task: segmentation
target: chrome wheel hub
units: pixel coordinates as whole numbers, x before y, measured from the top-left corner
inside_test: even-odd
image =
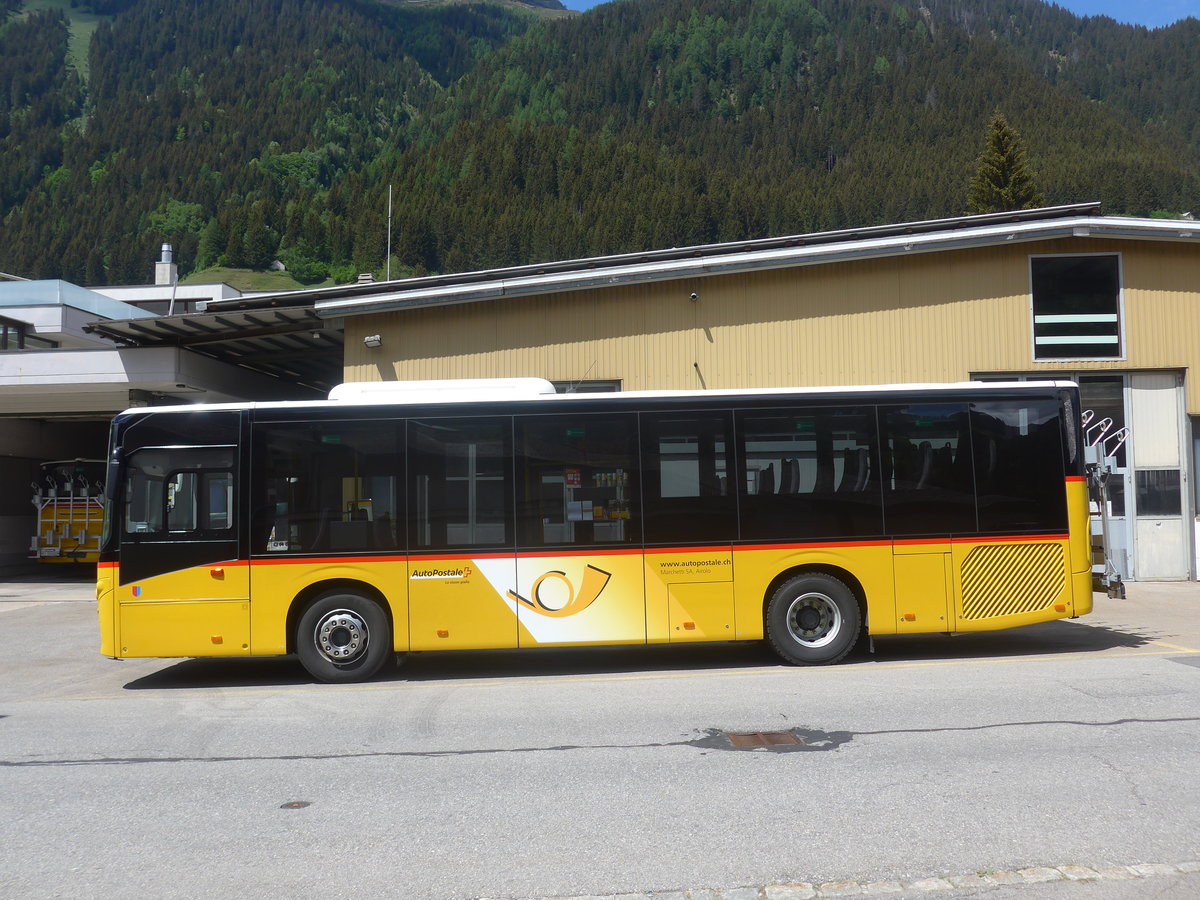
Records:
[[[363,619],[355,612],[344,609],[330,611],[318,621],[314,634],[315,645],[320,653],[327,659],[336,664],[343,664],[354,661],[366,651],[368,640],[368,628]]]
[[[829,596],[818,592],[809,592],[799,596],[790,603],[786,617],[786,624],[791,637],[799,643],[813,648],[825,646],[835,638],[842,628],[842,617],[838,607]]]

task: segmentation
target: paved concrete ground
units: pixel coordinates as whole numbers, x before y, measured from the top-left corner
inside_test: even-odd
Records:
[[[1071,900],[1200,896],[1197,743],[1190,743],[1200,683],[1200,584],[1131,585],[1127,601],[1097,597],[1093,616],[1001,634],[879,640],[876,657],[825,670],[786,670],[749,647],[710,647],[667,658],[641,652],[421,655],[400,675],[355,688],[311,685],[293,661],[107,661],[97,656],[91,582],[50,573],[0,582],[0,631],[8,648],[0,666],[0,897],[101,896],[230,896],[582,897],[589,886],[622,884],[621,900],[787,900],[849,896]],[[856,729],[843,754],[695,754],[687,730],[700,723],[764,727],[777,710],[811,725]],[[829,833],[868,843],[895,835],[900,855],[863,848],[845,856],[818,832],[802,831],[803,852],[793,853],[762,803],[798,811],[819,791],[839,792],[844,807],[822,809]],[[965,804],[984,804],[1008,842],[988,858],[967,837],[973,819]],[[536,872],[528,845],[593,855],[603,878],[550,859]],[[413,856],[412,870],[361,871],[378,846]],[[901,832],[908,815],[925,815],[919,827],[948,835],[945,849]],[[382,804],[370,779],[383,772],[406,786]],[[993,769],[991,786],[953,769],[956,760]],[[271,815],[281,799],[315,800],[311,809]],[[730,872],[791,872],[792,879],[749,881]],[[656,848],[673,830],[696,846]],[[1059,795],[1052,765],[1077,783]],[[329,881],[295,880],[311,864]],[[530,867],[530,873],[502,873],[505,859]],[[705,848],[672,870],[672,854]],[[1071,830],[1101,838],[1071,843]],[[794,780],[763,788],[765,777]],[[651,794],[664,777],[673,790]],[[711,820],[733,816],[729,831]],[[1022,782],[1022,759],[1035,771]]]
[[[738,887],[722,890],[705,889],[564,898],[554,900],[786,900],[822,900],[846,897],[892,897],[901,900],[963,900],[980,897],[989,900],[1146,900],[1152,898],[1191,900],[1200,897],[1200,835],[1196,838],[1197,856],[1185,861],[1116,866],[1085,867],[1076,865],[1040,866],[1011,871],[981,871],[913,879],[774,884]],[[1114,599],[1097,594],[1094,613],[1082,620],[1095,627],[1111,629],[1115,633],[1138,634],[1162,646],[1195,655],[1200,666],[1200,583],[1129,583],[1126,599]],[[1192,770],[1181,785],[1182,790],[1200,791]]]
[[[1200,861],[1177,865],[1153,864],[1093,868],[1071,865],[1056,867],[1035,867],[1014,871],[970,873],[966,875],[903,880],[776,884],[720,890],[703,889],[611,895],[588,895],[546,900],[826,900],[849,897],[887,897],[899,900],[962,900],[966,898],[986,898],[990,900],[1127,900],[1131,898],[1176,898],[1192,900],[1200,895]]]

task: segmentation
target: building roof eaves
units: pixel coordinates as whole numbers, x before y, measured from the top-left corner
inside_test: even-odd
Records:
[[[209,302],[209,308],[242,310],[326,304],[342,300],[365,302],[370,299],[391,297],[399,291],[431,291],[442,288],[464,290],[470,285],[479,285],[532,276],[599,271],[618,267],[674,260],[690,260],[756,252],[784,247],[827,245],[849,241],[858,241],[890,235],[906,235],[1003,224],[1098,215],[1100,207],[1098,201],[1062,206],[883,225],[711,244],[638,251],[615,255],[523,264],[509,267],[415,277],[394,281],[355,283],[277,292],[257,292]]]
[[[1087,237],[1200,241],[1200,223],[1178,220],[1130,219],[1082,214],[1071,217],[1005,222],[985,221],[975,227],[959,227],[903,233],[893,229],[878,237],[848,236],[842,241],[809,245],[800,239],[792,244],[729,244],[725,253],[704,256],[632,261],[614,256],[606,266],[524,274],[528,269],[499,270],[492,279],[429,285],[386,293],[315,302],[314,309],[320,317],[349,316],[442,306],[634,284],[850,261],[1069,237]]]
[[[722,255],[614,265],[610,267],[504,278],[484,282],[432,286],[364,297],[317,302],[314,308],[319,316],[349,316],[432,307],[651,282],[720,275],[960,249],[981,246],[1079,236],[1084,232],[1108,237],[1107,220],[1082,216],[1044,221],[993,224],[936,232],[899,234],[827,244],[774,247],[758,250],[733,249]],[[1111,230],[1112,236],[1148,237],[1143,223],[1157,220],[1128,220],[1139,224]]]

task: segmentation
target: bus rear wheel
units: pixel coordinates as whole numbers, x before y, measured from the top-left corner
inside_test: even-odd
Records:
[[[834,663],[842,659],[855,645],[861,626],[861,616],[856,596],[842,581],[827,573],[813,572],[795,576],[785,582],[772,594],[767,607],[766,630],[769,642],[777,654],[790,663],[800,665],[817,665]]]
[[[295,639],[296,651],[302,665],[315,678],[326,683],[350,683],[368,680],[375,675],[393,654],[389,623],[386,615],[376,602],[357,593],[338,590],[320,595],[311,603],[300,618]]]

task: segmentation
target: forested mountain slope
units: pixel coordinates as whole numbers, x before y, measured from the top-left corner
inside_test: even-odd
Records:
[[[507,6],[378,4],[361,0],[226,0],[214,16],[212,5],[125,0],[93,38],[86,86],[66,62],[66,19],[51,13],[9,18],[0,33],[0,269],[32,277],[62,277],[85,283],[143,282],[161,240],[174,242],[183,271],[216,264],[259,268],[277,257],[306,280],[383,268],[388,187],[394,188],[393,271],[447,271],[960,214],[990,113],[999,108],[1023,134],[1048,204],[1100,199],[1109,214],[1179,213],[1200,208],[1200,24],[1193,19],[1156,32],[1073,15],[1034,0],[616,0],[581,16],[548,20]]]

